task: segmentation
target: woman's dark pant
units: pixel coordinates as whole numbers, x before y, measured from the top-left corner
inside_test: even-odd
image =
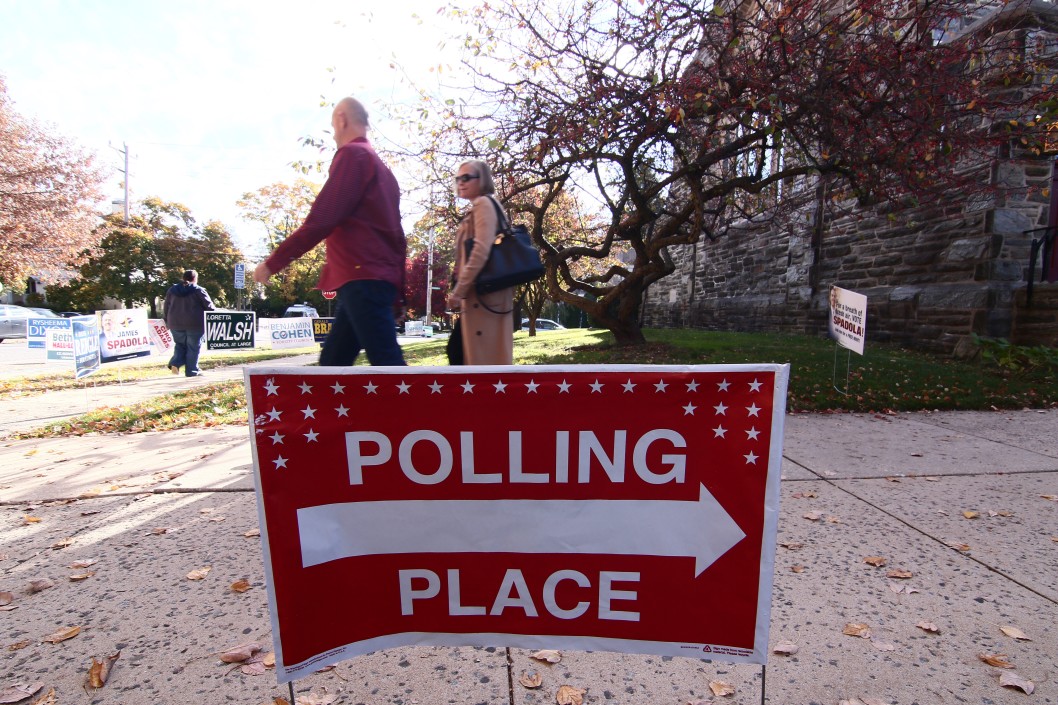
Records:
[[[365,351],[371,366],[402,366],[406,364],[396,337],[393,307],[397,294],[397,289],[392,283],[376,280],[353,280],[338,288],[338,302],[332,327],[323,345],[319,365],[324,366],[346,366],[353,365],[361,350]]]

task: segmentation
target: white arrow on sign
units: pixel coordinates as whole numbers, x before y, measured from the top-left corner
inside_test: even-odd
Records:
[[[696,577],[746,536],[706,487],[701,485],[698,501],[660,500],[411,500],[339,503],[302,508],[297,510],[303,568],[355,556],[409,553],[553,553],[694,557]]]

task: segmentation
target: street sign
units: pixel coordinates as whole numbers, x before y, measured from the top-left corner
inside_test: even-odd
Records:
[[[335,298],[338,292],[335,291],[324,291],[320,293],[325,300],[331,300]]]
[[[239,289],[245,289],[245,263],[236,263],[235,266],[234,288]]]
[[[246,368],[245,377],[278,681],[285,682],[355,655],[411,644],[499,646],[613,651],[760,663],[766,662],[788,365],[722,366],[567,366],[428,368]]]

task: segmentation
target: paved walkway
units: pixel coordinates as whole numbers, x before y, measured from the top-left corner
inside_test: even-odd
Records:
[[[1058,410],[1024,412],[792,415],[786,421],[782,493],[770,644],[793,643],[798,653],[770,656],[766,682],[768,704],[901,703],[1058,703]],[[228,427],[130,435],[0,442],[0,592],[10,592],[12,601],[0,615],[0,694],[14,682],[37,682],[56,691],[59,703],[270,703],[288,693],[269,672],[248,675],[218,659],[219,652],[250,641],[272,650],[265,592],[247,430]],[[367,703],[552,704],[563,684],[584,690],[588,704],[760,703],[761,668],[657,657],[569,652],[555,665],[536,662],[522,649],[400,648],[355,659],[297,683],[299,703]],[[51,395],[2,404],[3,427],[16,428],[17,419],[78,412],[82,405],[114,404],[242,372],[218,372],[206,380],[165,379],[51,399]],[[106,687],[87,694],[83,687],[91,660],[121,652]],[[1032,696],[999,684],[1004,673],[1034,682]],[[82,629],[74,638],[53,645],[42,638],[71,625]],[[1002,654],[1016,668],[1003,670],[981,661],[979,654]],[[869,625],[870,639],[842,634],[850,622]],[[542,686],[528,690],[518,679],[529,671],[541,674]],[[733,685],[733,696],[713,697],[710,681]],[[884,569],[863,563],[867,555],[887,557]],[[1006,636],[1003,627],[1017,627],[1031,640]],[[209,566],[203,580],[187,580],[188,572]],[[891,568],[911,572],[908,579],[886,577]],[[229,587],[242,578],[251,588],[241,594]],[[33,593],[34,580],[53,586]]]

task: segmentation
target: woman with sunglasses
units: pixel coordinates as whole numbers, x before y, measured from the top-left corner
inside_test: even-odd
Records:
[[[471,201],[471,209],[463,218],[458,227],[455,240],[455,253],[454,286],[448,298],[448,309],[460,312],[464,364],[480,365],[513,364],[513,287],[480,295],[475,290],[475,279],[487,260],[498,230],[498,202],[494,200],[495,185],[488,165],[482,161],[472,160],[459,165],[455,179],[457,197]],[[466,243],[472,241],[473,245],[468,257]]]

